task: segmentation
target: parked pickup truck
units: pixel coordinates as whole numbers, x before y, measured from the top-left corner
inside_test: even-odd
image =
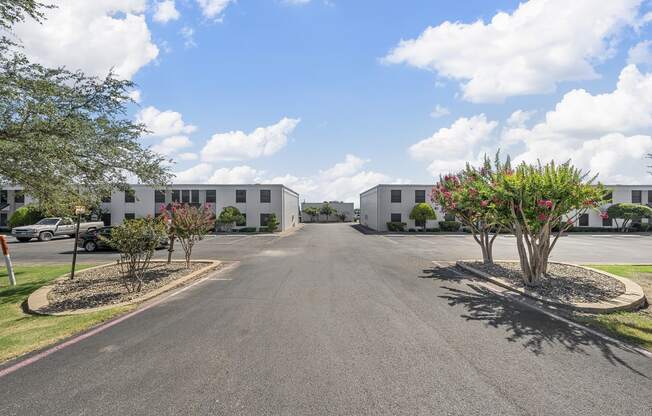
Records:
[[[19,242],[26,242],[37,237],[39,241],[50,241],[54,236],[61,235],[67,235],[74,237],[76,229],[76,224],[72,219],[68,218],[53,217],[51,218],[44,218],[33,225],[18,227],[12,229],[12,234]],[[93,230],[98,229],[104,226],[103,222],[82,222],[80,225],[80,234]]]

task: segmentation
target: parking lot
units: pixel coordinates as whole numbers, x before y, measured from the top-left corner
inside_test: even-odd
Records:
[[[586,234],[576,233],[561,237],[553,252],[553,260],[584,263],[652,263],[652,236],[637,234]],[[480,255],[478,247],[470,234],[371,234],[358,241],[362,244],[379,243],[386,246],[389,253],[396,251],[425,260],[449,261],[476,258]],[[193,257],[198,259],[241,260],[274,246],[281,239],[292,238],[292,234],[284,236],[278,234],[222,235],[210,234],[198,243],[193,250]],[[12,258],[17,263],[64,263],[70,261],[73,249],[73,239],[66,237],[58,237],[48,242],[31,241],[27,243],[17,242],[13,237],[9,237]],[[514,237],[510,235],[500,235],[494,244],[494,258],[499,259],[517,259]],[[112,251],[100,251],[89,254],[80,248],[77,259],[81,263],[100,263],[116,260],[119,254]],[[167,250],[158,250],[154,258],[166,258]],[[182,258],[181,246],[176,246],[174,258]],[[310,227],[327,227],[335,225],[322,225],[306,224]]]

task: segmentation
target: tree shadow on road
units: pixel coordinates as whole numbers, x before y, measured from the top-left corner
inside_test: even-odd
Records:
[[[611,364],[624,366],[633,372],[647,379],[651,378],[631,366],[615,353],[619,351],[626,351],[632,353],[641,354],[635,350],[618,344],[561,321],[551,318],[532,308],[501,296],[478,284],[476,279],[459,273],[459,268],[451,267],[437,267],[425,271],[431,278],[447,282],[466,283],[455,287],[443,286],[448,293],[439,297],[446,300],[451,307],[461,306],[467,311],[460,316],[467,321],[483,321],[487,326],[506,331],[508,342],[520,342],[523,347],[537,356],[545,354],[545,347],[562,346],[568,351],[585,355],[589,354],[587,350],[597,348]]]

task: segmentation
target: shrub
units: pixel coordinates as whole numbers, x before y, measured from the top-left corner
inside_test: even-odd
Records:
[[[652,208],[644,205],[628,203],[619,203],[611,205],[607,210],[606,214],[608,218],[612,218],[618,230],[625,231],[630,223],[631,222],[641,218],[652,218]],[[619,225],[618,220],[622,221]]]
[[[440,229],[441,231],[448,232],[455,232],[459,231],[461,227],[461,223],[456,221],[440,221],[439,223]]]
[[[413,233],[417,231],[413,228],[409,228],[408,231],[408,232]]]
[[[439,232],[442,231],[438,228],[426,228],[426,232]]]
[[[268,232],[273,232],[277,231],[279,224],[276,216],[273,212],[272,214],[270,214],[267,220],[266,227]]]
[[[260,227],[259,226],[258,231],[264,233],[269,232],[269,229],[266,227]]]
[[[422,222],[423,224],[422,230],[425,230],[426,226],[427,220],[433,220],[437,219],[436,213],[432,207],[428,204],[424,202],[425,203],[419,203],[414,206],[409,216],[409,218],[418,222]]]
[[[111,238],[106,240],[107,244],[120,252],[120,259],[118,263],[120,267],[122,282],[128,292],[138,292],[142,289],[143,277],[150,264],[151,258],[156,248],[166,236],[166,226],[164,221],[150,217],[125,221],[122,225],[114,228],[111,233]]]
[[[256,232],[256,228],[254,227],[245,227],[238,229],[238,232],[243,233],[249,233]]]
[[[44,213],[36,206],[32,205],[28,205],[19,208],[11,215],[8,221],[8,226],[11,228],[19,227],[33,224],[44,218]]]
[[[244,215],[235,207],[231,206],[226,206],[219,215],[216,222],[218,226],[226,231],[231,231],[234,225],[236,225],[245,221]]]
[[[405,228],[407,224],[402,222],[387,222],[387,227],[389,231],[396,232],[401,232],[405,231]]]

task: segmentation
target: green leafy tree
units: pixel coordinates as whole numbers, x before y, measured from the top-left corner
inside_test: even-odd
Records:
[[[214,227],[215,219],[210,205],[205,205],[201,207],[175,203],[169,209],[162,207],[161,212],[163,220],[168,225],[167,231],[171,247],[177,239],[181,245],[184,252],[186,267],[190,267],[190,263],[193,249],[195,244],[199,241]]]
[[[607,208],[606,213],[607,215],[602,214],[604,218],[612,218],[614,221],[619,231],[625,231],[630,223],[634,220],[645,218],[652,218],[652,208],[645,205],[628,203],[616,203]],[[619,224],[618,220],[622,221]]]
[[[478,169],[468,164],[464,170],[456,174],[443,176],[432,191],[432,200],[441,206],[442,210],[450,217],[455,218],[470,230],[475,241],[480,246],[484,263],[493,263],[493,244],[500,231],[509,226],[511,218],[508,206],[499,199],[494,185],[496,178],[500,173],[511,170],[509,156],[504,164],[501,160],[498,152],[494,164],[485,156],[483,166]],[[439,226],[455,227],[456,221],[445,221]]]
[[[320,211],[318,208],[314,207],[309,207],[305,209],[304,212],[305,213],[310,216],[311,222],[314,222],[314,218],[318,216],[320,212]]]
[[[88,76],[79,71],[71,71],[65,68],[49,68],[29,61],[13,40],[3,37],[0,41],[0,155],[0,180],[23,185],[26,193],[38,199],[42,207],[78,204],[82,200],[86,206],[110,193],[114,189],[126,189],[128,176],[134,176],[142,182],[154,185],[166,183],[170,178],[168,169],[162,166],[163,158],[140,145],[138,138],[146,131],[144,125],[132,122],[126,115],[126,105],[131,101],[127,94],[134,86],[133,82],[116,79],[111,72],[103,79]],[[0,5],[0,26],[9,31],[15,23],[31,18],[41,21],[44,3],[27,0],[1,0]]]
[[[596,209],[605,202],[606,192],[602,186],[593,184],[595,177],[590,177],[567,162],[561,165],[551,162],[545,165],[539,163],[535,165],[521,164],[514,171],[506,170],[497,175],[496,186],[500,203],[506,204],[512,217],[511,229],[515,235],[522,273],[525,284],[529,286],[537,286],[542,276],[546,273],[550,254],[562,233],[571,227],[577,219],[589,209]]]
[[[106,243],[121,253],[119,263],[122,282],[128,292],[139,292],[144,282],[144,277],[148,269],[155,250],[166,236],[166,225],[163,221],[149,217],[125,221],[122,225],[113,228],[110,239],[106,239]]]
[[[245,217],[237,208],[232,206],[228,206],[223,209],[217,219],[217,223],[222,226],[226,228],[227,231],[231,231],[232,227],[245,221]]]
[[[18,208],[9,218],[8,223],[10,228],[13,228],[28,225],[34,224],[44,217],[45,213],[36,205],[29,205]]]
[[[272,232],[278,231],[277,230],[279,226],[279,223],[277,219],[276,214],[272,213],[268,217],[266,225],[267,229],[267,231]]]
[[[325,202],[321,208],[320,209],[320,214],[325,215],[327,219],[327,223],[330,219],[330,216],[335,214],[337,213],[336,209],[331,206],[328,202]]]
[[[429,204],[424,202],[425,203],[419,203],[414,206],[409,216],[409,218],[424,225],[422,226],[424,233],[426,229],[426,224],[427,220],[436,220],[437,216],[435,211]]]

